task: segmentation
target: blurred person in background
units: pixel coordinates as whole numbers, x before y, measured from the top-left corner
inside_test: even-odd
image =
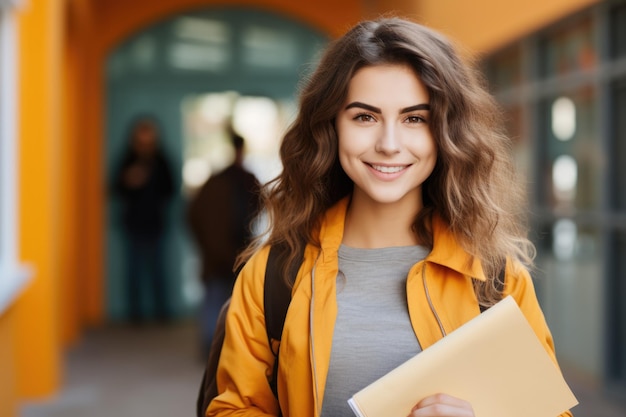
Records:
[[[126,241],[126,280],[129,318],[134,323],[141,323],[144,318],[144,310],[142,304],[142,289],[150,287],[156,318],[160,321],[169,320],[171,312],[167,301],[163,249],[167,207],[174,193],[174,183],[171,168],[161,147],[161,134],[156,120],[149,116],[138,116],[130,125],[127,148],[116,171],[114,182],[114,188],[122,203],[122,220],[123,230]]]
[[[204,294],[198,318],[201,350],[203,357],[207,356],[210,348],[217,318],[224,302],[230,297],[235,277],[234,269],[237,256],[250,242],[252,234],[251,223],[259,209],[258,197],[260,185],[256,177],[243,167],[245,147],[244,138],[229,128],[231,143],[234,149],[234,161],[225,169],[207,180],[190,200],[187,213],[187,221],[201,258],[201,278],[204,288]]]

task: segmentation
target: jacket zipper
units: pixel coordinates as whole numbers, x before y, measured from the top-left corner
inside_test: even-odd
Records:
[[[316,367],[317,369],[316,362],[315,348],[314,337],[314,316],[315,294],[315,273],[318,260],[321,255],[321,250],[313,266],[311,273],[311,288],[310,319],[310,338],[312,358],[313,372],[313,379],[315,402],[315,411],[314,415],[319,416],[320,411],[318,383],[317,376]]]
[[[432,312],[438,324],[443,337],[445,337],[447,334],[441,321],[432,302],[427,284],[426,277],[426,262],[424,262],[422,269],[422,279],[427,301]]]

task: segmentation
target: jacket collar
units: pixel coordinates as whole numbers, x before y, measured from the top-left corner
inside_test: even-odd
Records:
[[[427,257],[427,261],[445,266],[458,272],[464,275],[478,279],[482,281],[486,280],[480,260],[463,249],[450,229],[449,224],[437,214],[434,214],[432,223],[433,231],[433,248],[431,252]]]
[[[456,271],[464,275],[481,280],[486,280],[480,260],[463,249],[450,229],[448,224],[437,213],[433,218],[432,224],[434,247],[426,259],[427,262],[438,264]],[[346,214],[349,201],[349,196],[338,202],[326,212],[320,231],[320,241],[323,257],[327,254],[336,254],[342,241]]]

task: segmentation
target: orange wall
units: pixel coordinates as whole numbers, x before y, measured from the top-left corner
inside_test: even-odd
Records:
[[[368,0],[370,1],[363,1],[368,5],[366,11],[364,18],[369,19],[373,19],[382,16],[400,16],[412,19],[416,19],[416,15],[418,4],[422,1],[418,0]]]
[[[59,117],[60,100],[59,65],[61,58],[61,18],[62,0],[31,0],[18,12],[19,60],[18,65],[20,78],[18,87],[19,105],[18,135],[19,139],[19,227],[20,241],[19,252],[20,260],[33,266],[34,273],[31,284],[15,306],[15,325],[17,385],[19,395],[25,397],[46,395],[58,388],[60,377],[60,353],[57,310],[58,270],[56,245],[59,234],[57,227],[58,209]]]
[[[422,0],[417,2],[416,15],[420,22],[445,33],[465,47],[478,52],[490,52],[532,32],[542,28],[563,17],[571,14],[587,6],[599,3],[599,0],[528,0],[521,2],[515,2],[499,0],[481,0],[469,1],[447,0]]]

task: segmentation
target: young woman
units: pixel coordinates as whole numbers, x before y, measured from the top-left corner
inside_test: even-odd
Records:
[[[206,416],[353,417],[346,400],[353,394],[479,314],[479,305],[489,306],[511,293],[548,352],[555,358],[552,339],[539,306],[528,271],[535,252],[518,217],[524,210],[524,194],[515,184],[508,139],[501,133],[498,109],[472,69],[463,63],[449,42],[440,34],[407,20],[389,18],[361,23],[331,44],[303,91],[298,117],[283,139],[281,154],[284,170],[265,190],[265,204],[271,224],[266,241],[257,240],[242,256],[246,263],[236,283],[226,324],[226,335],[217,375],[218,395],[208,407]],[[296,263],[298,272],[292,285],[292,298],[283,330],[278,369],[278,401],[269,387],[274,356],[267,340],[263,309],[263,280],[270,246],[279,244],[289,248],[285,271]],[[411,417],[436,416],[474,416],[471,404],[443,393],[423,399],[409,412]],[[504,291],[497,280],[506,262]]]

